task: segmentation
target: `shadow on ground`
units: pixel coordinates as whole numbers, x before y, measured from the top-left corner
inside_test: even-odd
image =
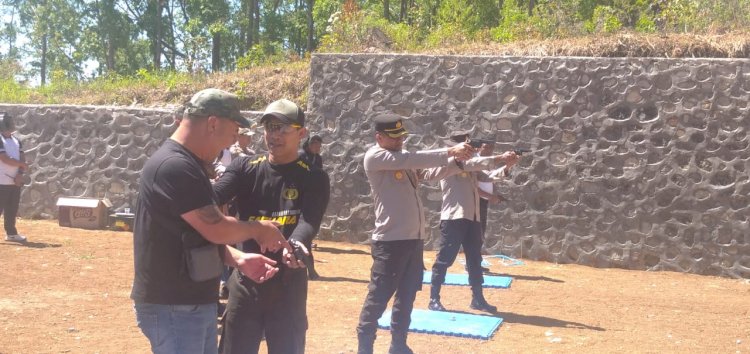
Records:
[[[369,280],[358,279],[345,277],[333,277],[321,276],[315,280],[311,280],[317,282],[349,282],[358,283],[369,284]]]
[[[515,275],[508,273],[486,272],[485,271],[484,275],[499,276],[511,277],[515,280],[541,281],[546,281],[560,283],[564,283],[564,281],[562,280],[551,278],[544,276]]]
[[[562,320],[541,316],[530,316],[507,312],[498,312],[492,315],[494,316],[503,318],[505,323],[510,323],[523,324],[542,327],[554,327],[569,328],[584,329],[598,331],[607,331],[603,328],[575,322]]]
[[[322,252],[334,254],[370,254],[369,252],[361,250],[355,249],[343,249],[328,247],[324,247],[318,246],[313,249],[314,252]]]
[[[32,242],[29,241],[21,243],[12,242],[8,242],[0,243],[0,245],[9,246],[20,246],[30,248],[35,248],[39,249],[48,248],[57,248],[63,246],[60,244],[49,243],[39,242]]]

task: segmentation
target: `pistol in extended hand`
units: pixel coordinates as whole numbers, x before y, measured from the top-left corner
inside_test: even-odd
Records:
[[[514,153],[519,156],[523,155],[523,153],[528,153],[533,151],[529,149],[516,147],[517,148],[513,148]]]

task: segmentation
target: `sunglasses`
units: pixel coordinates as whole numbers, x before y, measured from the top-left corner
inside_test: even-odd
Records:
[[[301,126],[295,124],[273,123],[267,123],[263,125],[263,128],[267,134],[280,132],[282,134],[287,134],[297,129],[301,128]]]

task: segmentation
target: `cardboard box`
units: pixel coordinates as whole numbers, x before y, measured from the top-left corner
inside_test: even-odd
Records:
[[[128,213],[117,213],[109,215],[110,219],[110,229],[118,231],[133,231],[134,218],[134,214]]]
[[[57,202],[59,218],[59,226],[92,229],[102,229],[108,226],[108,212],[111,205],[110,201],[106,199],[70,197],[60,197]]]

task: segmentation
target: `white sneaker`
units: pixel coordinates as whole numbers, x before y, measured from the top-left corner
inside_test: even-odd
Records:
[[[24,236],[18,234],[16,235],[6,235],[5,240],[5,241],[9,241],[24,242],[28,239]]]

